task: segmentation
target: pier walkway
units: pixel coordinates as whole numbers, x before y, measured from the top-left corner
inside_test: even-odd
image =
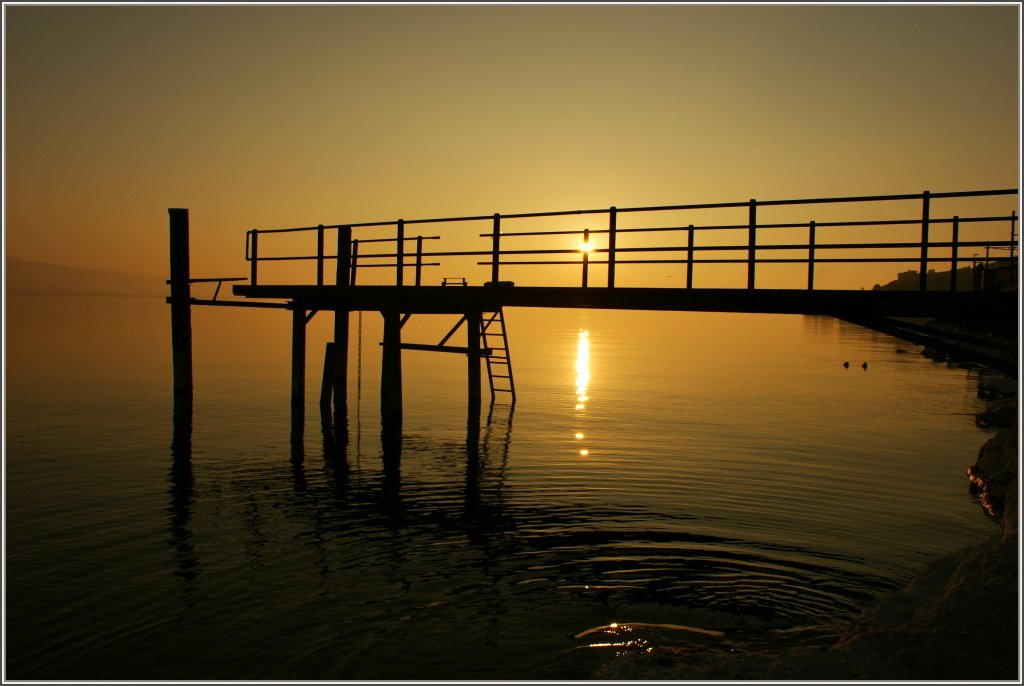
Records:
[[[247,230],[244,245],[249,277],[192,279],[188,262],[188,210],[170,209],[172,333],[176,392],[191,394],[191,305],[285,308],[293,312],[292,406],[302,407],[305,361],[305,324],[316,311],[335,312],[335,341],[325,369],[325,399],[333,392],[336,413],[345,413],[349,311],[376,310],[384,317],[381,415],[386,426],[401,426],[401,348],[467,354],[470,423],[479,416],[482,359],[486,359],[493,400],[495,387],[490,357],[503,349],[511,383],[508,338],[501,313],[504,307],[582,308],[831,315],[869,326],[893,317],[988,319],[1016,332],[1018,323],[1017,189],[994,190],[713,203],[435,218]],[[460,316],[449,334],[437,345],[402,342],[401,326],[415,313]],[[912,290],[864,289],[865,265],[892,265],[891,279],[901,264],[916,270]],[[190,285],[206,281],[218,283],[213,299],[193,298]],[[498,320],[504,347],[487,345],[487,325]],[[466,324],[465,346],[446,345],[462,324]],[[231,281],[235,299],[217,299],[221,285]],[[653,285],[674,277],[675,288]],[[423,277],[440,266],[443,277]]]

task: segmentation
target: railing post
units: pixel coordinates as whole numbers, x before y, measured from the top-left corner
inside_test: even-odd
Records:
[[[814,278],[814,267],[816,231],[816,222],[812,220],[809,224],[809,242],[808,265],[808,281],[807,290],[813,290]]]
[[[927,290],[928,243],[929,239],[930,209],[930,192],[926,190],[922,195],[921,247],[919,283],[919,290],[923,291]]]
[[[1014,243],[1016,236],[1016,225],[1018,217],[1017,217],[1015,209],[1011,211],[1011,230],[1010,241],[1009,256],[1012,261],[1014,254]]]
[[[588,287],[589,252],[590,248],[589,243],[589,228],[583,230],[583,246],[581,247],[582,257],[582,287]]]
[[[615,284],[615,263],[617,215],[617,208],[613,205],[609,210],[609,226],[608,249],[608,288],[614,288]]]
[[[694,230],[694,225],[690,224],[688,228],[687,259],[686,282],[686,288],[691,290],[693,283],[694,239],[695,235]]]
[[[323,286],[324,266],[324,227],[322,224],[317,226],[317,277],[316,286]]]
[[[950,292],[955,292],[957,288],[958,250],[959,250],[958,242],[959,236],[959,217],[954,215],[952,225],[951,252]]]
[[[337,249],[336,285],[340,287],[349,285],[352,278],[353,266],[353,242],[351,238],[351,227],[347,226],[342,226],[338,228]]]
[[[404,219],[399,219],[397,223],[396,265],[397,272],[396,285],[403,286],[404,278]]]
[[[357,267],[359,240],[354,238],[351,243],[352,246],[351,259],[350,286],[356,286]]]
[[[423,236],[417,236],[416,243],[415,281],[415,286],[421,286],[422,254]]]
[[[254,229],[251,232],[252,239],[251,244],[251,255],[250,278],[250,285],[255,286],[257,283],[258,243],[258,230]]]
[[[498,283],[499,278],[500,242],[500,214],[496,213],[493,216],[492,245],[492,257],[491,282],[495,287]]]
[[[755,289],[755,262],[756,240],[756,200],[752,198],[749,202],[748,265],[748,280],[747,289]]]

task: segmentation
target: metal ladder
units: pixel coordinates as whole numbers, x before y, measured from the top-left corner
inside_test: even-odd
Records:
[[[510,393],[511,405],[516,403],[516,396],[510,356],[508,346],[508,341],[502,308],[498,308],[495,312],[488,313],[484,312],[481,321],[481,347],[490,351],[485,357],[492,403],[496,400],[496,393]]]

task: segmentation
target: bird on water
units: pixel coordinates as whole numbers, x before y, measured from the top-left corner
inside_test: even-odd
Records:
[[[849,368],[850,364],[848,361],[845,361],[842,366],[844,366],[844,368]]]
[[[868,363],[866,362],[867,361],[863,362],[861,366],[866,371],[868,367]]]

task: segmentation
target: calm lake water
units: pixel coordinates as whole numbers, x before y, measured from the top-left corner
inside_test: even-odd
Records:
[[[974,426],[977,373],[930,362],[910,344],[823,317],[515,309],[506,311],[519,403],[483,408],[478,458],[467,454],[465,357],[413,351],[404,352],[405,420],[400,459],[382,460],[379,417],[380,315],[352,315],[349,444],[338,448],[325,438],[316,401],[330,315],[318,314],[309,324],[306,414],[302,440],[292,441],[289,409],[290,315],[283,311],[194,308],[195,398],[191,421],[180,415],[174,449],[168,307],[161,298],[10,296],[6,312],[6,677],[16,679],[579,679],[620,652],[667,644],[729,651],[788,641],[822,641],[880,594],[904,584],[931,560],[997,531],[968,492],[964,471],[988,436]],[[450,317],[413,317],[402,336],[410,342],[436,343],[454,322]]]

